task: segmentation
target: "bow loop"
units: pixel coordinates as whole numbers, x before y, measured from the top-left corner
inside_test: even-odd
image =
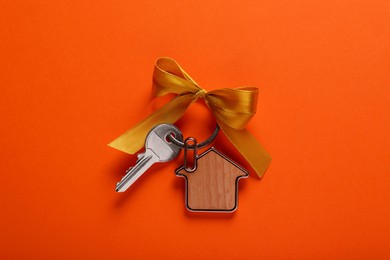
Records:
[[[228,89],[227,88],[211,91],[209,92],[207,98],[207,103],[216,118],[220,120],[230,127],[234,129],[240,130],[245,128],[248,123],[255,114],[257,109],[257,103],[258,89],[253,87],[242,87],[244,88]]]
[[[166,58],[161,58],[156,61],[153,76],[153,96],[162,96],[171,93],[177,94],[179,95],[189,93],[196,93],[202,89],[198,85],[173,59],[165,57]]]

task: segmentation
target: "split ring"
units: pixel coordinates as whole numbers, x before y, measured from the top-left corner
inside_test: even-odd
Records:
[[[211,144],[214,140],[218,134],[220,129],[218,125],[219,124],[217,124],[215,129],[211,136],[203,142],[189,146],[186,147],[186,149],[192,150],[196,149],[200,149],[205,147]],[[185,143],[181,142],[182,141],[176,139],[172,134],[168,134],[167,137],[169,141],[178,146],[181,148],[185,148]]]

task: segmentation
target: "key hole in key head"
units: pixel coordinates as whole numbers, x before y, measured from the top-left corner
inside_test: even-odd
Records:
[[[165,137],[165,141],[170,144],[171,143],[172,143],[171,139],[172,140],[170,137],[176,138],[176,134],[173,132],[168,133]]]

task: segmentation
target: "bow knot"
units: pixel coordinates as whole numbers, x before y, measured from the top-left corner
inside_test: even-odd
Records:
[[[207,94],[207,91],[203,89],[199,89],[201,90],[197,91],[195,95],[196,95],[196,98],[199,98],[204,99],[206,94]]]
[[[172,93],[178,96],[135,126],[127,131],[109,144],[112,147],[125,152],[133,154],[143,147],[145,138],[150,130],[158,124],[165,123],[173,123],[180,119],[190,105],[199,98],[206,100],[206,103],[214,116],[220,128],[229,140],[244,157],[258,174],[261,177],[270,163],[271,159],[269,155],[258,141],[245,129],[247,124],[256,112],[258,92],[258,89],[254,87],[244,87],[232,89],[227,88],[215,90],[208,92],[200,87],[172,58],[160,58],[156,62],[153,74],[153,93],[156,97]]]

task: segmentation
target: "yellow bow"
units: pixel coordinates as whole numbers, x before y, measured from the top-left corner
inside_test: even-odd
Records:
[[[163,123],[173,123],[180,119],[191,103],[195,101],[199,98],[204,99],[207,105],[212,112],[219,126],[230,141],[249,163],[261,178],[271,161],[271,158],[260,143],[244,128],[256,112],[258,92],[258,89],[254,87],[244,87],[232,89],[225,88],[208,92],[200,87],[172,58],[159,58],[156,62],[153,77],[153,94],[156,96],[162,96],[169,93],[174,93],[178,95],[172,100],[135,126],[127,131],[108,145],[112,147],[127,153],[133,154],[143,147],[145,139],[149,131],[156,125]]]

